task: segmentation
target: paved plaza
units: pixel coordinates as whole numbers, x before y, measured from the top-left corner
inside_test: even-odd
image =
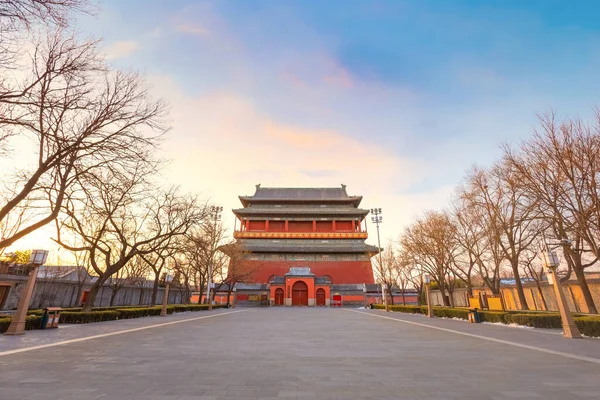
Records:
[[[21,337],[0,337],[0,399],[107,399],[122,400],[145,399],[378,399],[559,399],[600,398],[600,340],[588,339],[575,341],[564,339],[555,331],[540,331],[446,320],[430,320],[422,316],[349,309],[297,308],[240,309],[223,310],[65,327],[51,331],[32,331]]]

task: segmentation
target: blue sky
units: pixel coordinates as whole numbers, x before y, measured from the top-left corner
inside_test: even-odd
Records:
[[[344,182],[351,192],[365,195],[364,207],[381,206],[387,216],[384,237],[394,239],[411,218],[428,208],[445,207],[454,188],[472,164],[489,165],[499,156],[499,143],[511,143],[527,136],[536,124],[536,113],[555,109],[559,115],[591,116],[591,108],[598,103],[600,59],[600,3],[592,1],[275,1],[103,1],[99,15],[80,19],[79,31],[104,38],[103,47],[115,67],[145,71],[157,94],[172,103],[173,131],[164,151],[174,160],[166,178],[229,208],[237,207],[237,194],[252,193],[256,182],[268,186],[336,186]]]

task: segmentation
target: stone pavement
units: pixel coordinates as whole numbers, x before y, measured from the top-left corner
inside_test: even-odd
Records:
[[[115,400],[154,399],[351,399],[561,399],[600,398],[600,340],[569,341],[555,334],[489,325],[477,325],[449,320],[428,321],[425,317],[375,311],[359,311],[343,309],[299,308],[238,309],[236,314],[224,310],[75,326],[58,330],[29,332],[22,338],[0,336],[0,399],[111,399]],[[23,346],[45,345],[91,335],[99,337],[28,351]],[[560,346],[560,352],[589,357],[588,361],[543,352],[545,347]],[[20,348],[22,352],[8,355],[6,350]],[[495,342],[464,334],[492,337]],[[514,347],[513,342],[527,347]]]

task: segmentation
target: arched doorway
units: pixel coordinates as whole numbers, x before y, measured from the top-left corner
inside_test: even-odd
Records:
[[[292,287],[292,306],[308,306],[308,287],[306,283],[302,281],[297,281]]]
[[[316,305],[319,306],[325,306],[326,304],[325,296],[325,291],[323,288],[319,288],[316,292]]]
[[[278,288],[275,292],[275,306],[283,306],[284,302],[284,292],[282,288]]]

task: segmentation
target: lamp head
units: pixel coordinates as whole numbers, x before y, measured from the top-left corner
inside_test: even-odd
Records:
[[[544,265],[548,268],[555,268],[559,266],[560,265],[560,261],[556,252],[552,251],[543,251],[542,254]]]
[[[31,253],[30,259],[30,263],[35,265],[38,266],[45,264],[47,260],[48,254],[49,252],[46,250],[32,250]]]

